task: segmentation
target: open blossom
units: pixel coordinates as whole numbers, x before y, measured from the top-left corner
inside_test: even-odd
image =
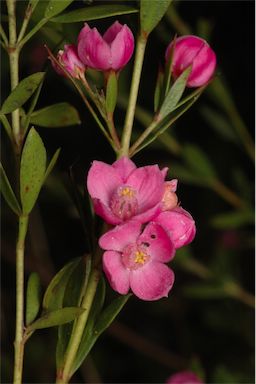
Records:
[[[170,376],[166,382],[166,384],[203,384],[203,382],[194,372],[188,371],[182,371],[180,372],[179,372]]]
[[[70,73],[72,77],[77,78],[79,78],[80,73],[82,73],[85,71],[85,67],[78,57],[77,53],[77,49],[75,45],[71,44],[68,44],[64,45],[64,50],[60,50],[57,55],[57,59],[62,66],[66,69],[66,71]],[[56,72],[62,76],[66,76],[65,73],[60,66],[59,66],[53,61],[52,60],[52,65]]]
[[[122,25],[117,21],[101,36],[96,28],[91,29],[86,23],[82,30],[80,32],[78,38],[78,53],[79,57],[84,64],[90,68],[91,68],[103,71],[111,70],[118,71],[126,65],[132,56],[134,48],[134,38],[131,31],[127,25]]]
[[[172,67],[172,71],[174,78],[179,77],[182,72],[188,67],[192,64],[192,69],[187,82],[187,87],[199,87],[205,85],[211,78],[215,70],[216,64],[216,56],[214,52],[205,40],[196,36],[190,35],[186,35],[188,36],[183,36],[176,39],[175,44]],[[173,47],[173,40],[167,48],[166,53],[166,60],[169,60],[170,52]]]
[[[139,298],[145,300],[156,300],[167,296],[174,283],[174,273],[165,263],[170,261],[173,257],[175,252],[174,246],[168,235],[161,226],[153,222],[149,223],[142,232],[142,226],[138,221],[132,220],[124,224],[119,225],[104,234],[99,240],[99,244],[102,249],[106,250],[103,255],[103,268],[105,273],[112,288],[121,294],[127,294],[130,290]]]
[[[127,157],[122,157],[111,165],[98,161],[93,162],[88,174],[87,183],[88,191],[93,201],[95,212],[105,220],[108,224],[119,224],[131,219],[135,219],[142,223],[150,221],[161,212],[162,199],[164,191],[164,179],[167,172],[167,168],[160,170],[157,165],[147,166],[137,168],[135,164]]]

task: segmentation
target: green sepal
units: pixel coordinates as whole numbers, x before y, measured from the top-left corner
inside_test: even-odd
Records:
[[[39,312],[41,301],[41,294],[40,279],[38,274],[34,272],[30,274],[27,285],[26,298],[26,324],[27,326],[32,323],[38,314]]]
[[[117,101],[118,86],[117,75],[114,71],[110,71],[107,78],[106,95],[106,113],[112,115],[115,109]]]
[[[55,104],[49,106],[35,111],[31,114],[30,119],[30,123],[44,127],[51,127],[53,128],[58,127],[62,127],[79,124],[81,123],[77,110],[71,105],[68,103],[64,102]]]
[[[80,307],[63,307],[65,308],[58,309],[54,311],[44,313],[41,317],[27,327],[27,333],[29,333],[34,330],[39,329],[47,328],[64,324],[68,323],[72,321],[79,316],[80,316],[84,309]]]
[[[20,82],[3,103],[0,113],[4,114],[8,114],[21,107],[31,96],[40,84],[42,81],[45,74],[44,72],[39,72],[33,74],[22,80]]]
[[[21,215],[22,211],[19,203],[14,193],[7,176],[3,167],[1,163],[0,164],[0,188],[1,192],[4,197],[5,200],[14,213],[18,214],[16,215]]]
[[[125,14],[135,13],[138,12],[138,9],[134,7],[126,5],[122,5],[111,4],[111,6],[107,5],[100,5],[87,7],[68,12],[64,14],[51,19],[52,22],[67,23],[79,22],[83,21],[95,20],[115,16]]]
[[[32,127],[29,132],[26,139],[21,158],[20,175],[20,194],[22,206],[22,210],[24,214],[29,214],[33,207],[36,201],[41,188],[45,177],[46,163],[46,151],[43,143],[39,135],[33,127]]]

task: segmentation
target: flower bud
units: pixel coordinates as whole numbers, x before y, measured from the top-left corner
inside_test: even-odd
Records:
[[[61,65],[65,68],[67,72],[69,72],[71,76],[75,78],[79,78],[80,76],[79,75],[85,71],[85,67],[78,57],[77,52],[77,47],[74,45],[64,45],[64,51],[60,50],[57,55],[57,59]],[[54,68],[57,73],[63,76],[66,76],[65,73],[60,66],[59,66],[53,61],[52,60],[52,64]]]
[[[80,59],[84,64],[84,65],[97,70],[106,71],[110,70],[119,71],[125,66],[132,56],[134,48],[134,37],[127,25],[121,25],[117,20],[105,33],[102,37],[96,28],[91,29],[86,23],[78,37],[78,54]]]
[[[216,65],[216,56],[214,52],[211,48],[206,41],[196,36],[191,35],[187,35],[176,39],[174,49],[172,67],[172,73],[175,79],[180,76],[183,71],[192,64],[192,69],[187,82],[187,87],[199,87],[204,85],[210,80],[213,75]],[[174,42],[172,41],[167,48],[165,56],[167,62],[168,61]]]

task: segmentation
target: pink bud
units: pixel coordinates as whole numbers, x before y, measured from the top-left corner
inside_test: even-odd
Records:
[[[193,372],[189,371],[181,371],[169,377],[167,381],[166,380],[166,384],[203,384],[203,383],[199,377]]]
[[[172,71],[174,78],[179,77],[182,72],[188,67],[192,64],[192,69],[187,82],[187,87],[199,87],[204,85],[210,80],[213,75],[216,65],[216,56],[214,52],[211,48],[206,41],[196,36],[191,35],[187,35],[176,39],[174,50],[172,67]],[[167,61],[169,58],[170,52],[173,46],[174,42],[172,41],[167,48],[165,56]]]
[[[91,29],[86,23],[78,37],[78,55],[82,62],[87,66],[91,68],[103,71],[111,70],[118,71],[124,67],[130,59],[133,53],[134,47],[134,37],[127,25],[121,25],[117,20],[105,33],[102,37],[96,28]]]
[[[57,55],[57,59],[62,66],[66,69],[66,71],[70,73],[72,77],[77,78],[79,78],[81,73],[85,72],[85,67],[78,57],[77,52],[77,47],[74,45],[65,45],[64,47],[64,51],[60,50]],[[56,63],[52,61],[52,64],[57,73],[61,75],[65,76],[65,74],[61,67],[56,64]]]

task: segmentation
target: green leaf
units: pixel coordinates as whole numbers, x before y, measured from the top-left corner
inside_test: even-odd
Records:
[[[68,7],[73,1],[74,0],[57,0],[59,1],[54,0],[50,0],[47,7],[46,8],[44,15],[45,18],[49,19],[55,16],[60,13]]]
[[[205,185],[205,184],[201,178],[192,173],[190,169],[188,167],[184,167],[184,166],[177,163],[172,163],[172,175],[177,178],[178,178],[184,182],[195,185]]]
[[[72,321],[80,315],[84,310],[83,308],[77,307],[66,307],[57,310],[45,313],[45,314],[33,323],[28,326],[27,328],[27,332],[29,332],[33,331],[37,329],[47,328],[71,322]]]
[[[254,223],[254,212],[252,211],[232,211],[234,212],[222,213],[217,215],[212,218],[211,221],[212,226],[218,229],[235,229],[240,228],[244,226],[249,225]]]
[[[141,29],[144,33],[148,34],[155,28],[162,18],[166,12],[172,0],[160,0],[156,1],[152,0],[141,0],[140,3],[140,15]]]
[[[21,81],[20,82],[17,86],[11,93],[4,102],[1,109],[0,113],[5,114],[12,112],[17,109],[21,107],[30,97],[34,92],[40,84],[43,79],[45,73],[43,72],[39,72],[31,75]]]
[[[174,110],[180,99],[186,87],[186,83],[188,78],[191,71],[191,66],[182,72],[182,73],[177,79],[172,86],[168,92],[161,107],[158,115],[161,120],[164,118]]]
[[[30,123],[45,127],[62,127],[79,124],[81,123],[77,110],[71,105],[68,103],[64,102],[49,106],[33,112],[30,118]]]
[[[216,173],[214,168],[205,153],[197,146],[189,144],[186,144],[183,148],[182,154],[185,161],[189,169],[194,172],[194,174],[201,177],[205,180],[211,181],[216,178]]]
[[[114,16],[118,15],[127,14],[138,12],[138,9],[134,7],[125,5],[119,5],[111,4],[111,6],[107,5],[89,6],[85,8],[75,10],[59,16],[52,19],[51,22],[68,23],[93,20],[105,18]]]
[[[183,291],[187,297],[198,299],[216,299],[228,297],[228,293],[227,293],[222,285],[215,283],[203,283],[195,284],[191,285],[186,285],[183,290]]]
[[[28,325],[33,322],[36,317],[38,314],[40,307],[41,291],[39,275],[34,272],[30,274],[27,285],[26,304],[26,325]]]
[[[81,258],[79,258],[72,261],[63,267],[53,278],[48,286],[43,299],[43,308],[48,311],[56,310],[57,309],[62,308],[65,291],[69,278],[73,271],[80,262]]]
[[[45,181],[51,172],[57,161],[61,150],[61,148],[58,148],[54,154],[46,170],[44,180]]]
[[[117,76],[115,72],[113,71],[111,71],[109,75],[107,80],[106,95],[106,111],[112,115],[115,109],[115,108],[117,101],[118,85],[117,80]]]
[[[162,93],[163,81],[164,75],[162,71],[160,70],[159,69],[158,73],[155,90],[154,93],[154,111],[155,113],[158,109],[160,105],[161,97]]]
[[[0,188],[2,195],[3,195],[5,200],[9,206],[13,211],[15,214],[20,215],[22,211],[21,210],[20,204],[19,204],[11,186],[8,179],[4,169],[1,163],[0,164]]]
[[[30,213],[36,201],[44,180],[46,167],[46,151],[43,143],[39,135],[33,127],[30,130],[26,139],[21,158],[20,177],[20,193],[23,213],[26,214]]]
[[[114,320],[128,300],[131,294],[119,297],[109,304],[109,306],[98,315],[98,320],[92,328],[92,321],[91,324],[88,320],[88,326],[87,326],[83,335],[77,355],[72,368],[72,373],[74,373],[80,366],[90,351],[100,335],[107,329]]]
[[[81,304],[81,301],[85,291],[88,280],[88,276],[90,271],[90,257],[85,259],[80,259],[79,262],[72,271],[67,281],[64,292],[62,306],[77,306]],[[58,332],[58,339],[56,351],[56,360],[57,368],[61,366],[70,337],[73,328],[73,324],[67,324],[59,327]]]

